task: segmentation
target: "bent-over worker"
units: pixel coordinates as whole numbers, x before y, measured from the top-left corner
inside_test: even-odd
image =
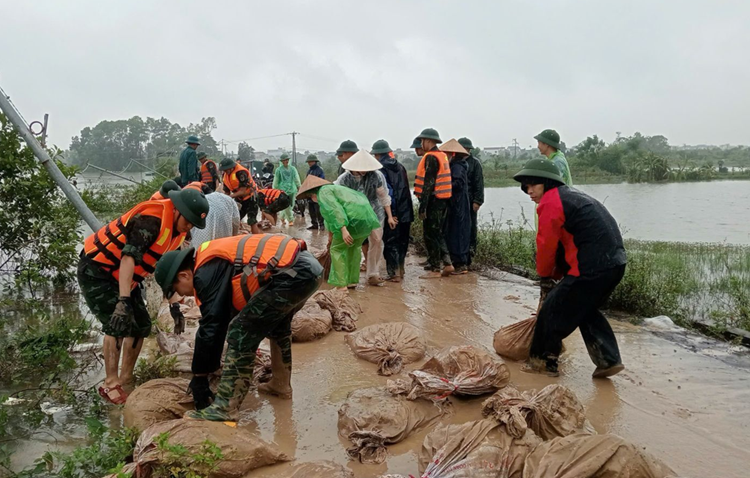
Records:
[[[256,196],[256,191],[257,187],[248,169],[236,162],[230,158],[226,158],[221,161],[219,168],[223,173],[224,193],[228,195],[238,203],[240,210],[240,215],[241,219],[247,216],[247,222],[251,227],[252,234],[256,234],[260,232],[257,222],[258,206]]]

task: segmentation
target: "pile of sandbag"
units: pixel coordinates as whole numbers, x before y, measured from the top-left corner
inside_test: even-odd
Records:
[[[246,431],[222,423],[203,420],[186,420],[182,419],[159,423],[148,428],[141,435],[136,444],[133,456],[138,478],[149,478],[157,466],[169,464],[170,455],[157,447],[156,440],[163,433],[167,433],[169,445],[178,445],[187,449],[187,455],[181,458],[179,465],[188,466],[192,464],[195,455],[199,453],[207,441],[213,443],[221,450],[222,458],[209,476],[213,478],[241,478],[250,471],[265,466],[291,460],[275,446],[267,443]]]
[[[523,478],[664,478],[677,476],[672,469],[661,461],[615,435],[595,435],[576,434],[565,437],[559,437],[538,445],[526,458]]]
[[[496,352],[500,355],[509,359],[519,361],[526,361],[529,357],[529,353],[533,337],[536,324],[536,317],[532,317],[500,328],[494,335],[493,346]]]
[[[533,391],[521,392],[512,387],[506,387],[485,401],[482,406],[482,415],[492,418],[501,423],[506,424],[509,433],[516,437],[522,437],[527,429],[531,429],[540,437],[545,440],[577,433],[595,434],[595,430],[586,418],[584,407],[573,392],[564,386],[554,384],[546,387],[537,393]]]
[[[403,365],[417,361],[425,356],[425,345],[421,337],[420,330],[408,323],[383,323],[369,326],[346,336],[346,341],[357,357],[378,365],[378,374],[388,376],[399,373],[402,369]]]
[[[294,472],[290,476],[290,478],[355,478],[352,472],[341,465],[331,461],[321,461],[319,462],[314,462],[301,464],[294,467]]]
[[[361,307],[345,290],[331,289],[332,290],[320,291],[313,295],[312,298],[322,308],[329,311],[332,315],[332,326],[334,330],[350,332],[356,330],[356,321],[358,316],[362,311]]]
[[[506,364],[499,358],[481,349],[471,346],[454,346],[443,350],[426,362],[423,367],[408,374],[410,379],[406,380],[401,379],[388,382],[388,389],[392,394],[406,395],[408,399],[425,398],[435,401],[441,400],[452,394],[459,395],[480,395],[494,392],[507,386],[510,379],[510,373]]]
[[[129,396],[123,410],[123,420],[125,426],[134,428],[140,432],[157,423],[182,418],[185,412],[195,409],[192,396],[188,391],[189,380],[182,378],[163,378],[149,381],[136,388]]]
[[[383,463],[387,456],[386,445],[400,442],[415,431],[431,425],[443,416],[452,412],[451,404],[447,401],[439,405],[427,400],[408,400],[401,396],[394,396],[384,389],[378,387],[359,390],[351,392],[339,410],[338,428],[340,436],[351,441],[353,445],[346,450],[349,456],[364,463]]]
[[[295,342],[306,342],[320,339],[332,330],[332,313],[328,310],[322,309],[318,303],[311,299],[306,302],[302,309],[295,314],[291,323],[292,339]]]
[[[488,478],[493,477],[522,478],[526,457],[543,441],[529,429],[520,437],[515,437],[508,432],[503,424],[491,419],[486,419],[458,425],[440,426],[426,436],[419,457],[419,468],[421,476],[435,478]]]

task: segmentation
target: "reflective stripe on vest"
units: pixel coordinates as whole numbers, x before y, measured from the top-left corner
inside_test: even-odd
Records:
[[[268,206],[274,202],[284,192],[276,189],[269,188],[265,188],[258,191],[258,195],[263,195],[264,199],[264,206]]]
[[[439,151],[431,151],[424,154],[418,166],[414,186],[414,194],[420,199],[423,191],[426,169],[426,159],[428,155],[434,156],[438,162],[438,170],[433,192],[434,196],[440,199],[447,199],[451,197],[452,188],[451,181],[450,166],[446,153]]]
[[[151,246],[143,255],[141,263],[135,266],[131,289],[136,287],[145,277],[154,272],[156,263],[166,252],[179,248],[184,240],[185,234],[174,235],[173,227],[174,217],[174,204],[169,200],[159,200],[140,203],[117,219],[104,226],[97,232],[87,237],[84,243],[84,253],[103,269],[109,271],[115,280],[119,282],[119,270],[122,257],[122,251],[127,242],[125,231],[129,220],[136,215],[158,217],[161,221],[160,228],[157,238]]]
[[[211,160],[207,160],[201,164],[200,170],[201,174],[201,182],[205,184],[211,185],[219,178],[214,176],[209,168],[209,163],[213,164],[213,171],[217,170],[215,162]]]
[[[232,279],[232,286],[233,292],[232,301],[234,308],[238,311],[242,309],[252,297],[269,284],[273,273],[290,268],[294,265],[302,246],[295,238],[282,234],[253,234],[255,235],[234,236],[205,242],[200,246],[196,255],[194,271],[210,260],[218,257],[231,262],[234,267],[234,275]]]
[[[223,178],[223,183],[229,188],[230,192],[235,193],[240,187],[239,181],[236,174],[240,171],[245,171],[248,176],[248,181],[249,194],[241,198],[235,198],[242,201],[250,199],[253,197],[257,189],[256,185],[248,169],[238,164],[230,171],[225,171]]]

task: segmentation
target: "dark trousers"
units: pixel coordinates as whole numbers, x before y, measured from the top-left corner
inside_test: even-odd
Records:
[[[320,212],[320,208],[318,203],[314,202],[312,199],[308,199],[308,207],[311,219],[311,223],[313,226],[317,226],[321,228],[324,227],[324,220]]]
[[[590,277],[581,277],[565,276],[561,282],[549,292],[539,313],[530,351],[530,358],[545,360],[548,370],[557,371],[558,358],[561,352],[563,339],[579,328],[591,359],[597,367],[606,368],[622,362],[617,342],[613,331],[607,320],[598,309],[602,306],[622,279],[625,271],[625,264]]]
[[[449,199],[440,199],[432,198],[426,209],[426,217],[423,223],[424,237],[424,241],[428,256],[429,265],[436,269],[440,269],[442,264],[451,265],[450,257],[444,235],[444,231],[448,208]]]
[[[388,275],[393,276],[398,275],[400,267],[404,265],[409,243],[410,231],[411,223],[403,223],[399,222],[394,230],[386,224],[384,228],[383,241],[384,239],[384,255],[386,262]]]
[[[249,225],[253,225],[257,223],[258,205],[256,199],[254,198],[246,199],[240,203],[240,220],[244,219],[247,215],[247,222]]]
[[[476,252],[477,243],[478,225],[478,212],[473,209],[474,204],[473,203],[470,214],[471,220],[471,224],[470,247],[468,265],[471,265],[472,259]]]

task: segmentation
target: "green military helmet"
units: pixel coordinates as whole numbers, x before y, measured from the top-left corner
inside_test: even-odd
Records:
[[[204,151],[203,151],[197,153],[197,159],[200,160],[208,156],[207,155]]]
[[[546,129],[539,134],[533,137],[537,140],[541,142],[557,149],[560,149],[560,136],[556,130],[550,129]]]
[[[418,137],[416,137],[413,141],[412,146],[411,144],[410,149],[413,149],[422,148],[421,139]]]
[[[173,180],[165,180],[161,187],[159,191],[161,195],[165,198],[169,198],[169,191],[177,191],[181,190],[180,186]]]
[[[236,166],[236,162],[233,159],[229,158],[225,158],[223,159],[222,159],[219,165],[219,170],[223,171],[227,171],[232,169]]]
[[[341,143],[339,148],[337,149],[336,154],[339,155],[345,152],[353,152],[355,153],[359,151],[359,149],[357,145],[354,141],[350,140],[346,140]]]
[[[172,286],[180,268],[186,259],[195,253],[195,248],[187,248],[180,250],[170,251],[164,254],[158,261],[155,268],[154,277],[164,293],[164,297],[169,298],[172,294]]]
[[[290,158],[290,157],[287,153],[283,153],[280,157],[281,162],[282,161],[289,160]]]
[[[474,147],[472,142],[469,138],[465,137],[461,137],[458,141],[461,146],[465,149],[470,152]]]
[[[437,131],[432,128],[425,128],[420,134],[417,138],[421,140],[422,139],[429,139],[434,141],[438,144],[442,142]]]
[[[200,145],[200,141],[198,137],[194,135],[190,135],[185,142],[188,144],[193,144]]]
[[[371,154],[383,154],[388,153],[393,151],[386,140],[380,139],[375,142],[372,147]]]
[[[197,228],[201,229],[205,228],[206,219],[209,209],[209,204],[203,192],[193,189],[184,189],[179,191],[173,191],[169,193],[169,197],[182,216]]]
[[[563,185],[565,182],[557,167],[553,162],[546,159],[531,159],[524,165],[523,169],[514,175],[515,180],[522,183],[527,182],[527,178],[537,178],[548,179],[556,181]]]
[[[315,154],[311,154],[307,156],[306,162],[319,162],[319,160]]]

